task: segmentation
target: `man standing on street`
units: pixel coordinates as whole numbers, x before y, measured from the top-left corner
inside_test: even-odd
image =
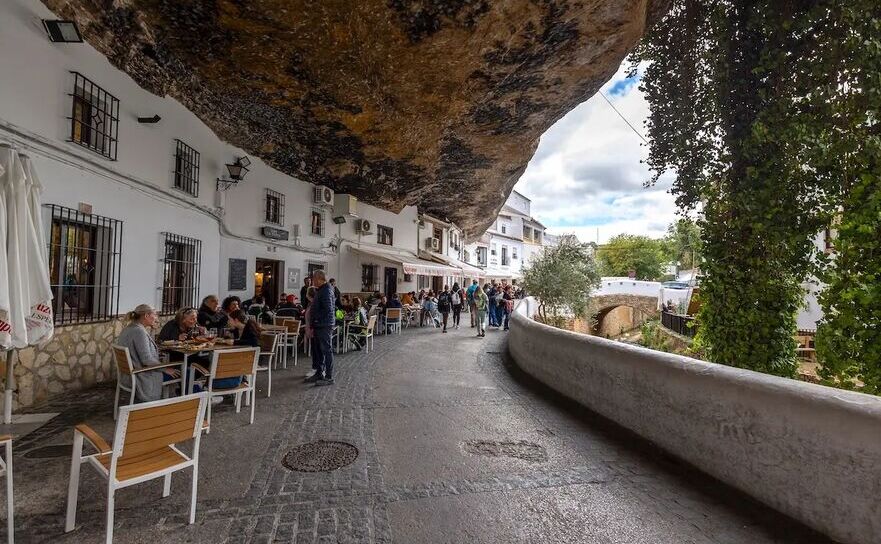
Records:
[[[315,382],[316,386],[332,385],[334,381],[333,376],[333,358],[332,335],[335,324],[335,299],[333,286],[327,282],[325,272],[317,269],[313,274],[312,283],[316,290],[316,294],[311,306],[310,313],[311,326],[313,330],[313,358],[317,363],[319,379]]]
[[[466,293],[467,302],[469,305],[471,328],[473,328],[476,326],[477,318],[477,310],[474,297],[476,289],[479,289],[479,283],[477,279],[474,279],[471,285],[467,288]]]
[[[310,277],[306,276],[303,281],[303,285],[300,291],[300,301],[304,309],[308,307],[309,303],[307,296],[307,293],[310,286],[312,286],[312,282]]]

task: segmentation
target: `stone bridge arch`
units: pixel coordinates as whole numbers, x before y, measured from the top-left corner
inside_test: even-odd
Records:
[[[592,333],[599,335],[606,325],[604,321],[613,310],[622,307],[628,307],[633,309],[631,320],[632,327],[637,327],[649,319],[659,317],[658,302],[657,296],[652,297],[643,295],[621,294],[611,294],[591,296],[589,307],[589,313],[593,318],[591,329]]]

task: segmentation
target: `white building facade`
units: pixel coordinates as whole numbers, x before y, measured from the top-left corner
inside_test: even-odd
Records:
[[[543,247],[552,243],[556,238],[546,233],[546,228],[531,215],[531,200],[517,191],[513,191],[502,208],[495,221],[478,241],[466,246],[464,257],[467,263],[484,268],[487,279],[505,280],[513,284],[522,277],[522,270]]]
[[[411,205],[395,214],[281,173],[259,160],[220,140],[208,127],[176,100],[149,94],[87,43],[52,43],[48,38],[41,21],[57,17],[37,0],[9,0],[0,4],[0,143],[30,158],[43,186],[44,219],[47,235],[58,340],[40,350],[22,351],[16,406],[28,406],[47,396],[112,378],[109,343],[121,327],[119,316],[141,303],[149,303],[167,315],[184,306],[196,306],[208,294],[248,298],[261,293],[273,304],[283,292],[299,294],[304,278],[317,268],[325,269],[344,293],[417,291],[420,276],[458,277],[463,269],[419,254],[425,252],[427,225]],[[438,254],[458,258],[463,243],[460,229],[446,228]],[[228,164],[247,164],[243,180],[232,184]]]

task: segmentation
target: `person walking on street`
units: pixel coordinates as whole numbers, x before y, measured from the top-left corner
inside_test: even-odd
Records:
[[[453,324],[455,329],[459,329],[460,321],[460,316],[464,303],[464,293],[457,282],[453,286],[451,292],[453,319]]]
[[[306,297],[303,303],[307,305],[304,314],[304,329],[303,346],[305,352],[307,344],[311,353],[312,367],[312,372],[304,378],[306,383],[313,383],[322,377],[320,371],[320,363],[318,359],[319,354],[311,349],[314,344],[314,332],[311,325],[311,313],[312,308],[311,303],[314,299],[316,291],[315,288],[310,286],[306,291]]]
[[[438,301],[437,305],[442,317],[443,327],[442,332],[446,334],[449,315],[453,305],[451,292],[448,285],[444,285],[443,290],[438,296]]]
[[[498,291],[495,280],[492,281],[487,292],[488,302],[489,324],[490,327],[497,327],[499,324],[497,318],[497,300],[496,296]]]
[[[312,350],[317,356],[321,378],[315,382],[316,386],[332,385],[334,381],[333,376],[333,358],[332,339],[333,329],[336,323],[335,316],[335,304],[333,287],[327,282],[325,272],[317,269],[313,274],[312,284],[316,289],[315,298],[310,306],[310,318],[314,336]]]
[[[485,337],[485,321],[487,316],[488,302],[488,298],[483,289],[477,288],[474,293],[474,303],[476,310],[475,312],[478,331],[477,337]]]
[[[312,286],[312,279],[308,276],[304,278],[303,283],[304,284],[301,288],[300,293],[300,300],[304,308],[308,308],[306,307],[312,302],[307,299],[307,293],[308,289]]]
[[[507,286],[503,294],[502,306],[503,312],[503,321],[504,331],[509,331],[509,322],[511,313],[513,312],[514,298],[513,288],[511,286]]]
[[[478,280],[474,279],[471,284],[466,291],[466,299],[469,306],[470,314],[470,325],[472,329],[476,326],[477,314],[475,303],[474,295],[476,290],[480,289],[479,285]]]

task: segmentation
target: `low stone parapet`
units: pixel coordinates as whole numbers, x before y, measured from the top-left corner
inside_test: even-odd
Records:
[[[708,474],[752,496],[758,500],[843,543],[876,544],[881,541],[881,398],[724,366],[553,328],[528,318],[537,306],[533,300],[520,301],[511,321],[508,349],[515,363],[527,373],[562,394],[630,430]]]

